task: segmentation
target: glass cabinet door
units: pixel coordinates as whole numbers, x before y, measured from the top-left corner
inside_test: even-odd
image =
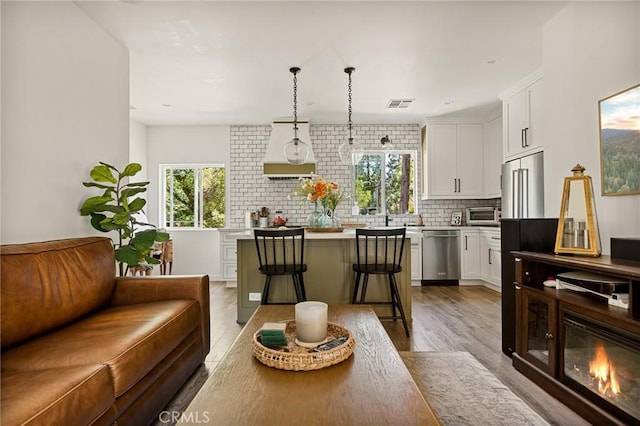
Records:
[[[519,354],[534,365],[552,375],[556,373],[556,357],[557,301],[553,298],[535,290],[524,288],[520,290],[521,309],[519,314],[521,327]]]

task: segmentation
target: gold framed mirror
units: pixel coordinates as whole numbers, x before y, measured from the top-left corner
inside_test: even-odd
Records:
[[[602,253],[593,194],[593,187],[591,177],[584,174],[585,168],[578,164],[572,169],[573,175],[564,179],[563,193],[556,238],[555,249],[555,254],[573,254],[597,257]]]

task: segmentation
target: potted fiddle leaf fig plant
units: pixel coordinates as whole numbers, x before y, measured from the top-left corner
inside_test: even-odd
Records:
[[[107,163],[100,162],[89,173],[94,182],[83,182],[84,187],[93,187],[103,191],[101,195],[93,196],[86,199],[81,207],[80,212],[81,216],[90,216],[92,227],[101,232],[110,232],[115,231],[118,235],[117,242],[114,242],[115,258],[118,262],[120,276],[125,275],[130,267],[141,267],[145,269],[151,269],[153,265],[161,262],[152,256],[152,251],[156,242],[163,242],[169,239],[169,233],[158,231],[154,225],[138,221],[146,203],[146,199],[135,196],[146,192],[149,182],[129,182],[129,178],[135,176],[143,167],[137,163],[129,163],[122,172]]]

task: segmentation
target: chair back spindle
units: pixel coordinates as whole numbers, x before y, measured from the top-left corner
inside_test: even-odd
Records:
[[[291,275],[293,279],[294,287],[298,301],[306,300],[306,295],[302,274],[307,268],[304,262],[304,228],[296,228],[294,229],[276,230],[254,229],[254,237],[259,266],[259,272],[267,276],[263,293],[262,304],[267,303],[269,289],[271,281],[269,277],[277,275]]]
[[[402,260],[406,232],[406,228],[376,229],[366,229],[356,228],[356,260],[359,269],[382,270],[399,271]]]
[[[409,330],[401,299],[400,293],[395,275],[403,270],[401,266],[406,234],[406,228],[362,229],[356,228],[356,262],[353,266],[355,277],[352,299],[352,303],[357,303],[361,277],[363,280],[359,303],[365,303],[368,284],[370,275],[386,275],[389,288],[390,301],[369,302],[373,304],[391,304],[392,316],[380,318],[401,319],[406,334],[409,338]]]

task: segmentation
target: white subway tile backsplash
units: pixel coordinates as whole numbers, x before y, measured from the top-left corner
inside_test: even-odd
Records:
[[[264,205],[270,209],[270,219],[274,218],[275,210],[282,210],[290,224],[304,225],[313,208],[308,202],[302,202],[289,196],[297,184],[298,180],[270,180],[264,177],[262,171],[262,160],[265,154],[271,129],[270,125],[233,125],[231,129],[231,160],[229,170],[230,194],[229,194],[231,217],[227,226],[232,227],[244,227],[244,211],[254,211]],[[346,125],[310,124],[311,143],[316,157],[316,172],[328,180],[338,182],[349,194],[351,190],[352,168],[340,163],[337,149],[347,136]],[[387,134],[397,149],[421,150],[420,127],[415,124],[379,125],[356,125],[352,129],[353,137],[363,142],[368,149],[376,149],[380,147],[380,138]],[[445,226],[449,224],[451,212],[464,209],[469,206],[494,205],[500,200],[419,200],[418,211],[422,216],[426,226]],[[339,206],[336,214],[346,223],[365,223],[373,225],[382,225],[385,217],[377,216],[351,216],[352,202],[346,201]],[[394,216],[394,224],[414,223],[418,220],[415,215]],[[417,170],[422,170],[422,157],[418,155]],[[417,188],[422,188],[422,183],[418,182]]]

